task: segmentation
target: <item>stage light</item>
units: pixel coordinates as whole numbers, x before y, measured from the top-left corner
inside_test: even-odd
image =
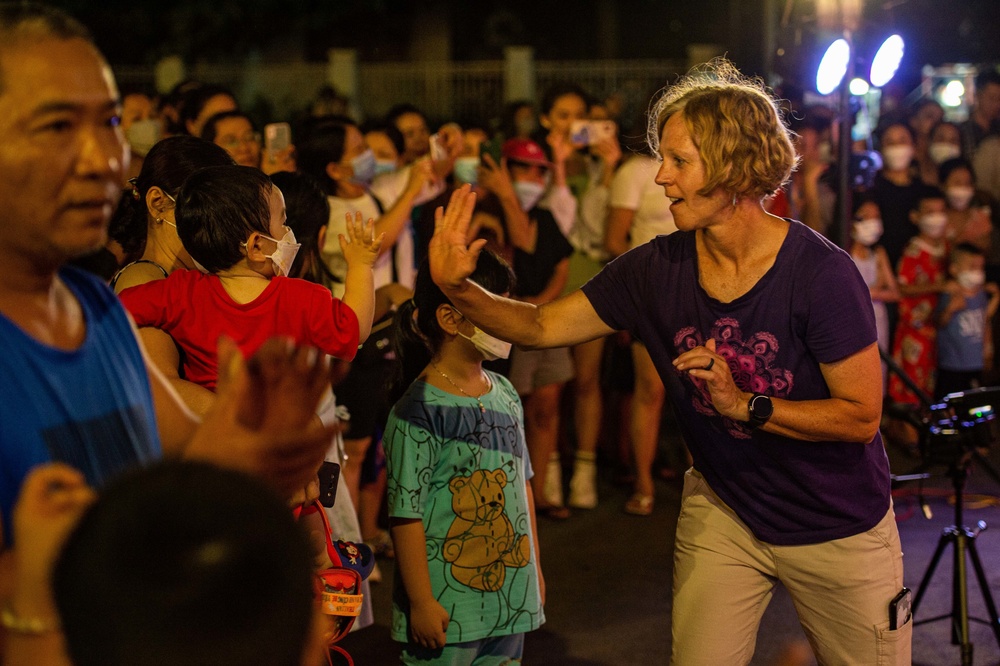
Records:
[[[821,61],[817,72],[816,83],[817,91],[822,95],[830,94],[839,86],[846,73],[850,57],[850,47],[847,41],[842,38],[833,42],[826,51]]]
[[[861,78],[855,78],[850,81],[849,88],[852,95],[857,96],[862,96],[868,93],[870,87],[867,81]]]
[[[872,61],[869,79],[874,87],[882,87],[890,81],[898,69],[904,53],[904,43],[901,36],[894,34],[884,41],[876,53]]]
[[[940,93],[940,100],[942,105],[950,107],[957,107],[961,106],[963,97],[965,93],[965,85],[959,80],[950,80]]]

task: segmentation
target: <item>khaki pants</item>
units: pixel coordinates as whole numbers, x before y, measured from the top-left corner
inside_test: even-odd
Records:
[[[878,525],[864,533],[827,542],[801,546],[773,546],[757,540],[747,527],[715,493],[693,467],[686,475],[676,536],[672,624],[673,646],[671,663],[677,666],[748,664],[753,656],[759,624],[777,581],[781,581],[790,593],[802,625],[820,665],[909,664],[912,621],[895,631],[889,631],[888,603],[903,587],[902,553],[892,507]]]

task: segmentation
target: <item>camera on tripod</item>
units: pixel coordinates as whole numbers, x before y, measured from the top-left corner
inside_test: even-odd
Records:
[[[931,405],[926,437],[921,438],[922,449],[921,454],[926,463],[953,464],[969,456],[974,452],[984,453],[1000,435],[1000,423],[996,418],[996,407],[1000,407],[1000,387],[985,387],[946,395],[941,403]]]

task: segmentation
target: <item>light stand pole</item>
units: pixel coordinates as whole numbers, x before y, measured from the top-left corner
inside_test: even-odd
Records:
[[[847,43],[849,50],[846,73],[840,84],[839,107],[839,136],[838,141],[839,155],[838,159],[839,177],[840,227],[841,247],[849,251],[851,243],[851,228],[853,201],[852,185],[850,175],[850,164],[852,153],[852,123],[850,82],[854,79],[855,69],[855,50],[850,29],[844,31],[844,39]]]

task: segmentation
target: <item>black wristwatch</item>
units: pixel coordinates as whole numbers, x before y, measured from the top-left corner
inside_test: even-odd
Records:
[[[753,429],[757,428],[765,424],[773,414],[773,404],[771,400],[766,394],[754,393],[748,403],[749,421],[748,426]]]

